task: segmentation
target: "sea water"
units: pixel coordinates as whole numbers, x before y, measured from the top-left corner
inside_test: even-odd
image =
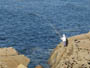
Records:
[[[0,47],[13,47],[17,50],[22,54],[23,54],[31,59],[29,66],[29,68],[33,68],[37,65],[39,64],[43,66],[45,68],[49,68],[48,62],[48,58],[49,58],[52,51],[60,42],[60,36],[57,35],[55,31],[50,25],[51,24],[53,24],[56,29],[59,33],[61,36],[64,32],[67,36],[68,37],[84,33],[87,33],[90,29],[90,0],[54,0],[0,0]]]

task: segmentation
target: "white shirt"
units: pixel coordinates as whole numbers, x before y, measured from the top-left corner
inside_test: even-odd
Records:
[[[62,38],[61,36],[61,40],[63,41],[67,41],[65,40],[67,39],[64,33]]]

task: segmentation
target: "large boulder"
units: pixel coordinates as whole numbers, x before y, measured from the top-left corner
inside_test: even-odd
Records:
[[[0,68],[17,68],[18,66],[18,65],[22,64],[22,65],[27,67],[27,66],[30,61],[31,60],[23,55],[20,55],[14,48],[10,47],[8,48],[0,48]]]
[[[34,68],[44,68],[40,65],[38,65]]]
[[[0,48],[0,56],[11,56],[18,55],[18,53],[14,48],[10,47],[8,48]]]
[[[20,66],[19,64],[17,68],[28,68],[22,64],[20,64]]]
[[[88,33],[79,35],[68,38],[68,42],[69,42],[67,47],[65,47],[63,46],[63,42],[60,43],[54,50],[51,55],[49,60],[49,64],[51,68],[90,68],[90,32]]]

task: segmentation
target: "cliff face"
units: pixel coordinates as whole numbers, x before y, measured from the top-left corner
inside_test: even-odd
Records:
[[[23,55],[18,54],[18,52],[14,49],[11,47],[7,48],[0,48],[0,68],[27,68],[27,66],[30,60],[28,59],[30,58],[28,58]]]
[[[62,42],[55,48],[51,55],[50,59],[49,60],[49,64],[51,68],[90,68],[90,33],[86,33],[88,34],[83,34],[75,36],[68,38],[68,40],[69,42],[67,47],[64,47]]]

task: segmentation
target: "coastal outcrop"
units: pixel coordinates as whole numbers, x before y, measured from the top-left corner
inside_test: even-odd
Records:
[[[0,48],[0,68],[27,68],[27,66],[30,61],[30,59],[25,56],[18,53],[14,48],[10,47],[8,48]]]
[[[20,66],[19,64],[17,68],[28,68],[22,64],[20,64]]]
[[[90,32],[88,33],[79,35],[68,38],[68,46],[66,47],[63,46],[63,42],[60,43],[53,51],[50,57],[48,62],[50,66],[50,68],[90,68]]]
[[[34,68],[44,68],[40,65],[38,65]]]

